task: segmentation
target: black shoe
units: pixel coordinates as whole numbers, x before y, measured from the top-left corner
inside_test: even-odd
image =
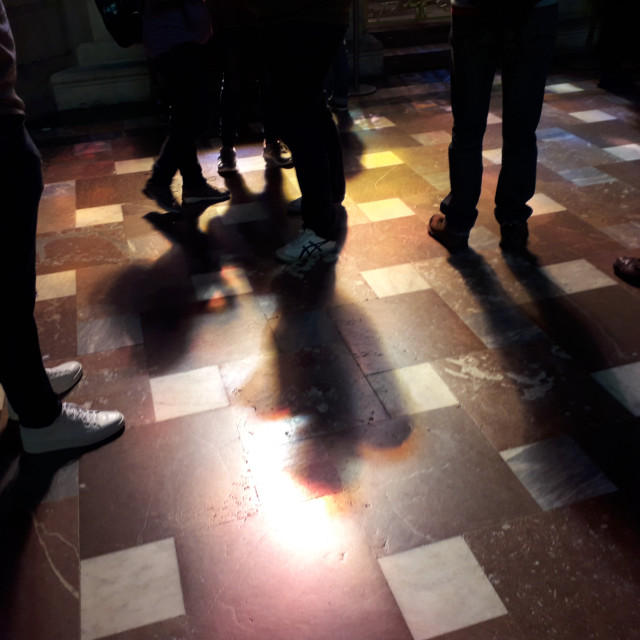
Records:
[[[507,223],[500,226],[501,234],[500,247],[503,251],[516,252],[523,252],[526,250],[529,234],[528,227],[526,223]]]
[[[428,234],[432,237],[446,248],[453,254],[465,251],[469,248],[468,243],[469,233],[459,232],[451,232],[447,227],[446,217],[442,214],[435,214],[430,219],[428,227]]]
[[[153,200],[161,207],[168,212],[176,213],[180,212],[181,209],[172,192],[170,186],[157,185],[148,181],[142,191],[144,195]]]
[[[218,174],[232,173],[237,171],[237,161],[235,148],[231,147],[222,147],[220,151],[218,166]]]
[[[229,200],[230,198],[230,192],[225,189],[221,189],[214,187],[206,182],[204,182],[197,186],[183,186],[182,197],[184,204],[191,204],[203,202],[207,202],[213,204]]]
[[[640,258],[620,256],[615,261],[613,267],[615,273],[626,282],[635,286],[640,286]]]

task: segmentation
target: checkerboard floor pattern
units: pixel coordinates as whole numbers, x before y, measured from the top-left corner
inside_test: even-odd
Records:
[[[485,141],[485,181],[469,256],[453,258],[427,235],[427,222],[448,190],[447,155],[451,124],[447,84],[412,75],[388,77],[373,96],[352,100],[350,114],[339,117],[347,170],[348,235],[337,264],[299,273],[276,263],[273,250],[295,235],[300,221],[286,214],[286,203],[299,195],[294,171],[265,170],[258,143],[238,146],[240,174],[225,179],[233,198],[188,221],[158,212],[140,193],[161,140],[159,130],[84,131],[42,146],[46,186],[39,219],[37,319],[48,364],[79,358],[86,376],[69,399],[92,408],[117,408],[125,414],[128,428],[118,440],[81,456],[22,457],[16,429],[2,413],[0,511],[3,528],[0,637],[15,640],[279,639],[427,640],[640,638],[640,542],[637,524],[640,428],[640,291],[616,279],[611,268],[615,256],[640,252],[640,136],[634,104],[596,88],[592,77],[551,76],[540,126],[539,180],[530,223],[532,261],[502,255],[491,204],[500,166],[500,90],[497,84]],[[206,175],[215,176],[218,150],[213,140],[199,151]]]

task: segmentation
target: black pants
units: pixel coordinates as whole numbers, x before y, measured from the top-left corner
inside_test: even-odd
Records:
[[[449,156],[451,191],[441,204],[441,211],[446,215],[448,228],[457,232],[469,232],[476,220],[482,180],[482,144],[487,122],[492,87],[496,70],[501,66],[503,103],[502,120],[502,164],[495,199],[495,215],[500,224],[526,222],[533,210],[525,203],[535,194],[537,155],[536,132],[542,109],[546,79],[553,52],[558,9],[556,5],[530,10],[524,15],[496,15],[492,13],[453,15],[451,33],[452,66],[451,85],[451,102],[454,121]]]
[[[344,199],[346,189],[341,144],[337,129],[323,92],[325,78],[338,48],[344,37],[346,27],[339,25],[298,22],[285,22],[275,25],[270,25],[266,31],[263,52],[268,62],[277,109],[281,120],[283,139],[291,150],[302,197],[302,211],[303,225],[326,239],[334,239],[337,233],[334,204]]]
[[[211,83],[209,78],[205,46],[194,43],[186,43],[177,46],[154,60],[154,65],[170,107],[170,130],[153,168],[152,181],[156,185],[169,186],[176,172],[180,171],[185,187],[196,187],[204,181],[202,170],[197,157],[197,142],[206,130],[211,119]]]
[[[235,144],[244,107],[242,103],[247,91],[248,84],[252,82],[257,84],[259,105],[264,137],[268,143],[273,143],[281,137],[277,111],[274,106],[271,82],[266,63],[261,52],[258,27],[223,29],[217,39],[223,70],[223,81],[220,96],[220,134],[223,147],[231,147]]]
[[[1,308],[0,355],[0,381],[10,402],[24,426],[36,427],[49,425],[60,414],[60,403],[52,390],[44,369],[34,314],[36,291],[35,249],[38,208],[43,188],[40,157],[19,116],[0,116],[0,191],[4,200],[0,211],[0,291],[3,297]]]

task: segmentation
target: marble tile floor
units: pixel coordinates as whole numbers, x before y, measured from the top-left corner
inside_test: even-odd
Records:
[[[161,213],[140,193],[161,140],[158,131],[92,134],[68,143],[47,133],[42,149],[45,183],[37,241],[38,292],[36,311],[46,362],[81,359],[86,375],[69,399],[92,408],[118,408],[125,413],[128,428],[119,439],[82,455],[22,455],[17,431],[3,407],[0,435],[0,640],[420,640],[628,640],[640,637],[640,464],[640,291],[615,278],[612,260],[640,248],[640,133],[634,104],[598,89],[593,78],[559,73],[549,79],[541,125],[538,191],[532,201],[530,260],[501,254],[491,203],[500,166],[500,87],[497,83],[485,143],[485,183],[469,255],[453,258],[427,235],[427,222],[448,190],[447,155],[451,123],[446,81],[411,74],[386,78],[378,93],[351,102],[351,114],[340,119],[347,171],[348,237],[337,264],[303,271],[280,266],[272,252],[295,234],[301,221],[286,214],[286,203],[299,195],[294,171],[265,170],[257,143],[238,145],[240,174],[226,178],[232,200],[182,217]],[[214,139],[199,150],[205,173],[215,177],[218,150]]]

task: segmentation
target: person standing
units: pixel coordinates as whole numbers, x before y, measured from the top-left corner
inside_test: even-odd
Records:
[[[323,91],[325,79],[347,29],[351,0],[245,0],[260,17],[264,36],[262,50],[270,74],[276,106],[282,125],[282,136],[291,151],[302,198],[301,204],[302,230],[294,240],[277,250],[276,255],[283,262],[292,263],[322,256],[331,258],[336,256],[338,232],[336,205],[341,204],[345,196],[346,187],[340,138]]]
[[[178,170],[183,179],[182,204],[209,203],[213,204],[230,199],[228,190],[214,187],[204,178],[197,154],[197,142],[206,130],[211,117],[212,93],[208,75],[208,61],[206,47],[212,32],[208,10],[203,0],[144,0],[142,41],[168,100],[170,111],[170,129],[153,167],[152,174],[142,192],[169,212],[178,212],[180,208],[171,189],[171,183]]]
[[[453,253],[467,249],[469,234],[478,216],[477,205],[481,191],[483,167],[482,146],[489,111],[491,94],[495,73],[500,67],[502,79],[502,164],[495,196],[495,216],[500,226],[500,247],[506,251],[525,251],[529,235],[527,221],[533,211],[527,203],[535,193],[537,159],[536,131],[542,111],[545,85],[554,47],[558,10],[557,0],[452,0],[451,45],[451,102],[453,118],[452,140],[449,149],[450,192],[440,204],[440,213],[433,216],[429,223],[429,234]]]
[[[40,156],[25,127],[25,105],[16,93],[16,54],[13,36],[4,5],[0,0],[0,189],[3,195],[3,205],[0,211],[0,290],[5,300],[0,341],[0,380],[9,403],[9,417],[19,420],[23,449],[32,454],[95,445],[115,435],[124,428],[124,416],[116,411],[91,411],[70,403],[61,403],[58,397],[68,392],[82,377],[82,367],[77,361],[46,369],[43,364],[34,312],[36,293],[36,232],[39,203],[43,188]]]

